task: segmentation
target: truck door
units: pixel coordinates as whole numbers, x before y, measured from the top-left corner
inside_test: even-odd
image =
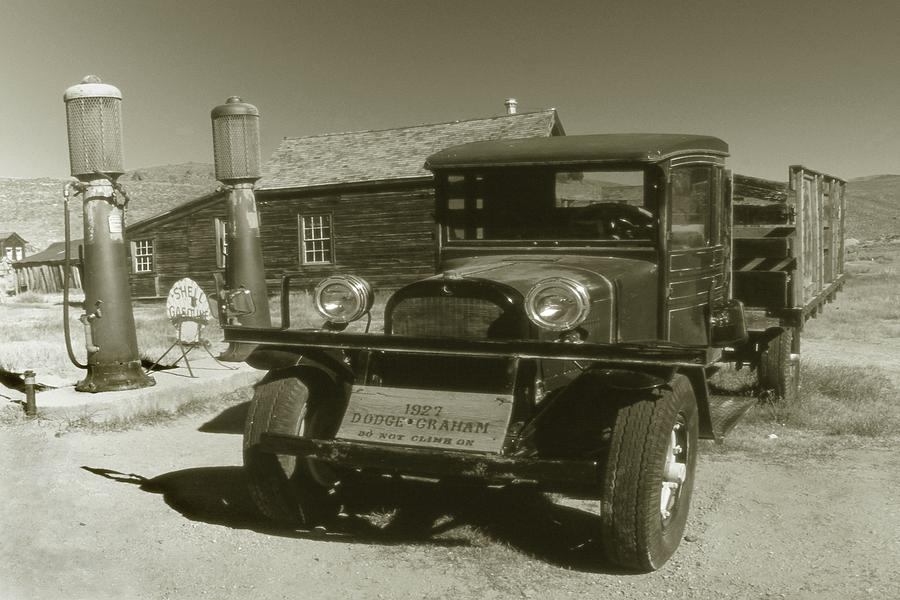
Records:
[[[700,161],[688,157],[672,160],[667,194],[666,279],[662,329],[664,333],[663,338],[673,342],[695,345],[709,345],[709,315],[710,305],[724,298],[726,283],[724,267],[725,254],[722,242],[721,221],[723,215],[724,173],[721,163],[710,159]]]

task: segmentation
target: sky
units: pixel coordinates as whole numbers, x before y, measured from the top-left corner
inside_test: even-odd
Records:
[[[283,137],[398,127],[501,115],[506,97],[518,98],[520,112],[555,107],[567,133],[668,132],[708,134],[722,138],[731,146],[731,169],[744,174],[784,180],[790,164],[800,164],[845,178],[900,172],[900,2],[868,0],[852,2],[769,0],[721,1],[343,0],[317,1],[291,0],[0,0],[0,177],[64,177],[69,175],[63,91],[91,73],[123,91],[125,169],[189,162],[212,162],[210,110],[234,94],[260,108],[262,157],[268,158]]]

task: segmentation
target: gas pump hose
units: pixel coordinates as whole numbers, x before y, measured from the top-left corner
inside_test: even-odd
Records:
[[[65,184],[63,193],[64,197],[64,226],[65,234],[63,298],[63,322],[65,343],[68,356],[71,362],[78,368],[83,369],[87,369],[87,365],[79,362],[73,351],[70,334],[69,315],[69,290],[71,273],[70,272],[70,227],[69,200],[72,190],[75,190],[76,195],[83,192],[83,184],[76,179],[73,179]]]

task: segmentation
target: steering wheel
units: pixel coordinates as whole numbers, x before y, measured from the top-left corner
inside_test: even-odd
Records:
[[[644,208],[624,203],[607,202],[593,204],[587,207],[586,217],[602,226],[604,237],[617,240],[646,239],[653,239],[656,219],[652,212]]]

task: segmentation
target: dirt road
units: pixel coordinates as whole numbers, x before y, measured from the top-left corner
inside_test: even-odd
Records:
[[[470,494],[439,501],[456,516],[442,521],[444,530],[421,542],[403,541],[350,518],[335,532],[274,531],[257,516],[245,491],[240,459],[242,405],[215,416],[186,418],[172,425],[120,433],[55,435],[56,428],[49,424],[0,429],[0,470],[2,474],[0,525],[0,599],[73,598],[511,598],[900,598],[900,456],[893,450],[868,446],[839,451],[826,458],[768,451],[761,457],[703,447],[687,538],[674,559],[659,572],[648,575],[622,574],[601,562],[587,543],[596,524],[591,518],[565,507],[550,508],[537,495]],[[786,439],[768,440],[760,434],[760,445],[786,443]]]

